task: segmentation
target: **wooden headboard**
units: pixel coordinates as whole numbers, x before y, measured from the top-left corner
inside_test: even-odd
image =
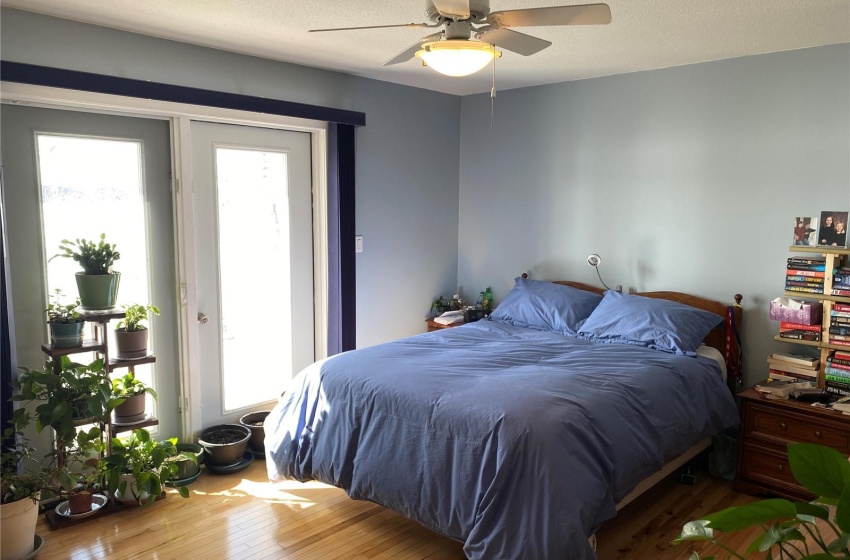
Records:
[[[632,294],[645,297],[664,299],[684,304],[714,313],[725,318],[727,313],[727,306],[733,305],[734,321],[739,333],[741,332],[742,318],[742,311],[741,302],[744,297],[740,294],[734,294],[734,303],[726,304],[717,301],[679,292],[667,291],[656,291],[654,292],[639,292]],[[726,345],[727,335],[734,337],[734,333],[727,333],[727,325],[725,321],[707,334],[703,343],[716,349],[724,356],[726,356]],[[553,281],[553,283],[564,285],[599,294],[605,293],[605,289],[580,282],[570,281]],[[522,278],[528,278],[527,274],[523,273]]]

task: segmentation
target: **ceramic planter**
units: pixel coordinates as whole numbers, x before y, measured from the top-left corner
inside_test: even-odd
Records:
[[[257,411],[246,414],[240,418],[240,424],[247,427],[251,430],[251,437],[248,443],[249,448],[253,451],[260,453],[264,453],[264,439],[265,435],[264,426],[264,422],[270,411]]]
[[[76,273],[75,277],[77,283],[82,310],[105,310],[115,307],[120,279],[120,273],[114,271],[112,274],[98,275],[89,275],[82,273]]]
[[[74,323],[49,323],[52,344],[54,348],[71,348],[81,346],[83,341],[83,333],[84,321]]]
[[[251,436],[251,431],[248,427],[237,424],[223,424],[208,428],[202,431],[199,438],[199,442],[204,448],[206,453],[205,458],[208,465],[215,466],[228,466],[235,465],[241,461],[245,452],[248,442]]]
[[[115,335],[117,354],[117,358],[126,359],[139,358],[147,356],[148,352],[147,348],[148,340],[148,330],[145,328],[138,330],[129,332],[124,330],[115,330]]]
[[[204,449],[200,444],[182,443],[178,443],[176,446],[179,453],[189,453],[195,455],[196,461],[192,461],[187,459],[175,458],[174,459],[178,466],[178,470],[172,478],[172,480],[185,480],[197,474],[200,470],[200,465],[202,462],[204,454]]]
[[[127,424],[142,421],[145,416],[145,409],[146,405],[145,394],[143,393],[128,398],[125,402],[115,408],[113,414],[115,422],[121,424]]]
[[[38,501],[26,498],[10,503],[0,505],[0,559],[5,560],[15,560],[25,557],[34,551],[35,533],[38,511]]]

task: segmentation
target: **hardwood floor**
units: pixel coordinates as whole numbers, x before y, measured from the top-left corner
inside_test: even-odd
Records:
[[[129,508],[70,527],[52,530],[42,517],[36,532],[46,540],[39,560],[107,558],[112,559],[182,559],[192,557],[241,560],[279,559],[330,560],[415,560],[428,559],[463,560],[462,545],[433,533],[416,523],[372,503],[351,500],[340,490],[318,483],[283,482],[272,486],[267,480],[263,461],[255,461],[246,471],[221,477],[204,472],[190,487],[191,498],[183,500],[171,489],[166,499],[156,503],[148,510]],[[685,544],[674,547],[669,544],[685,522],[706,513],[755,499],[732,491],[731,484],[701,473],[695,486],[684,486],[673,480],[665,480],[625,508],[599,531],[598,559],[660,560],[688,558],[694,549],[703,556],[721,551]],[[749,540],[735,538],[735,548],[744,551]]]

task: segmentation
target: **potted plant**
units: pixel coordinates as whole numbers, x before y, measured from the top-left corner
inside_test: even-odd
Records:
[[[251,431],[248,427],[237,424],[221,424],[203,430],[199,437],[199,443],[204,447],[206,454],[206,465],[213,467],[226,467],[239,464],[243,457],[249,440],[251,436]]]
[[[149,394],[154,398],[158,397],[157,393],[151,388],[147,386],[136,378],[132,372],[128,372],[127,374],[119,378],[112,380],[112,397],[123,401],[115,407],[113,411],[115,422],[125,424],[139,421],[145,418],[145,395]]]
[[[729,558],[743,559],[757,551],[760,558],[768,551],[767,558],[807,558],[820,560],[831,558],[850,558],[850,463],[847,458],[833,448],[811,443],[788,444],[788,459],[795,479],[818,498],[812,502],[794,502],[783,499],[769,499],[731,507],[686,524],[674,544],[686,541],[709,541],[726,550]],[[730,533],[761,525],[762,532],[750,545],[743,556],[717,539],[715,532]],[[699,560],[698,552],[694,552],[689,559]],[[822,532],[822,528],[829,530],[825,536]]]
[[[47,482],[42,489],[61,498],[70,498],[76,494],[90,494],[89,488],[98,480],[97,457],[105,451],[104,433],[100,426],[120,400],[112,397],[112,384],[101,359],[85,365],[72,362],[66,355],[60,359],[59,373],[55,372],[52,363],[48,362],[42,370],[22,368],[17,380],[11,383],[16,393],[11,399],[25,405],[15,410],[12,420],[19,430],[34,420],[37,433],[41,433],[45,427],[53,428],[53,449],[46,454],[41,466],[47,477]],[[77,428],[89,424],[87,430]],[[75,504],[75,512],[79,512]]]
[[[115,333],[117,352],[117,357],[124,359],[140,358],[147,355],[148,337],[148,328],[140,323],[147,320],[149,312],[159,316],[158,306],[150,305],[133,304],[128,306],[124,306],[125,317],[117,325]]]
[[[79,238],[74,241],[63,239],[60,244],[60,252],[50,259],[57,257],[70,258],[78,262],[84,271],[76,274],[76,278],[82,309],[87,310],[101,310],[110,309],[115,306],[120,278],[120,273],[112,270],[113,263],[120,258],[120,253],[115,250],[115,244],[105,243],[105,233],[101,235],[98,243]]]
[[[40,492],[47,483],[47,473],[39,468],[33,456],[34,451],[20,428],[9,428],[3,431],[3,450],[0,456],[0,527],[0,558],[23,558],[34,551],[36,539],[36,529]]]
[[[177,443],[176,447],[180,455],[174,457],[170,457],[166,460],[174,462],[178,467],[170,480],[166,481],[166,485],[173,486],[181,486],[189,483],[195,480],[200,473],[200,465],[203,459],[204,450],[202,446],[198,444],[188,443]]]
[[[145,507],[151,505],[162,493],[162,487],[164,482],[174,477],[178,469],[177,462],[167,460],[180,455],[176,446],[176,438],[157,442],[151,439],[149,432],[144,429],[138,429],[133,431],[128,438],[112,438],[112,452],[101,460],[101,471],[113,496],[122,503],[137,504]],[[189,494],[187,487],[179,487],[181,497],[188,498]],[[190,453],[184,458],[190,458]]]
[[[270,411],[256,411],[243,415],[240,419],[240,424],[247,427],[251,430],[251,436],[249,440],[248,445],[251,451],[258,455],[264,454],[264,439],[265,435],[264,426],[265,419],[269,415]]]
[[[83,341],[83,328],[85,320],[80,315],[78,311],[80,300],[76,299],[73,303],[65,304],[61,303],[62,295],[61,289],[56,289],[46,310],[52,343],[55,348],[69,348],[80,346]]]

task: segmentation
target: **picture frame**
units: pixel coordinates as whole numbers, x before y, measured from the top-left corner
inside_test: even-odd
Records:
[[[817,246],[822,246],[847,247],[847,235],[846,231],[847,227],[848,215],[848,211],[822,211],[819,223],[817,239]]]
[[[793,245],[814,246],[818,240],[815,234],[817,233],[817,223],[815,217],[795,217],[794,230]]]

